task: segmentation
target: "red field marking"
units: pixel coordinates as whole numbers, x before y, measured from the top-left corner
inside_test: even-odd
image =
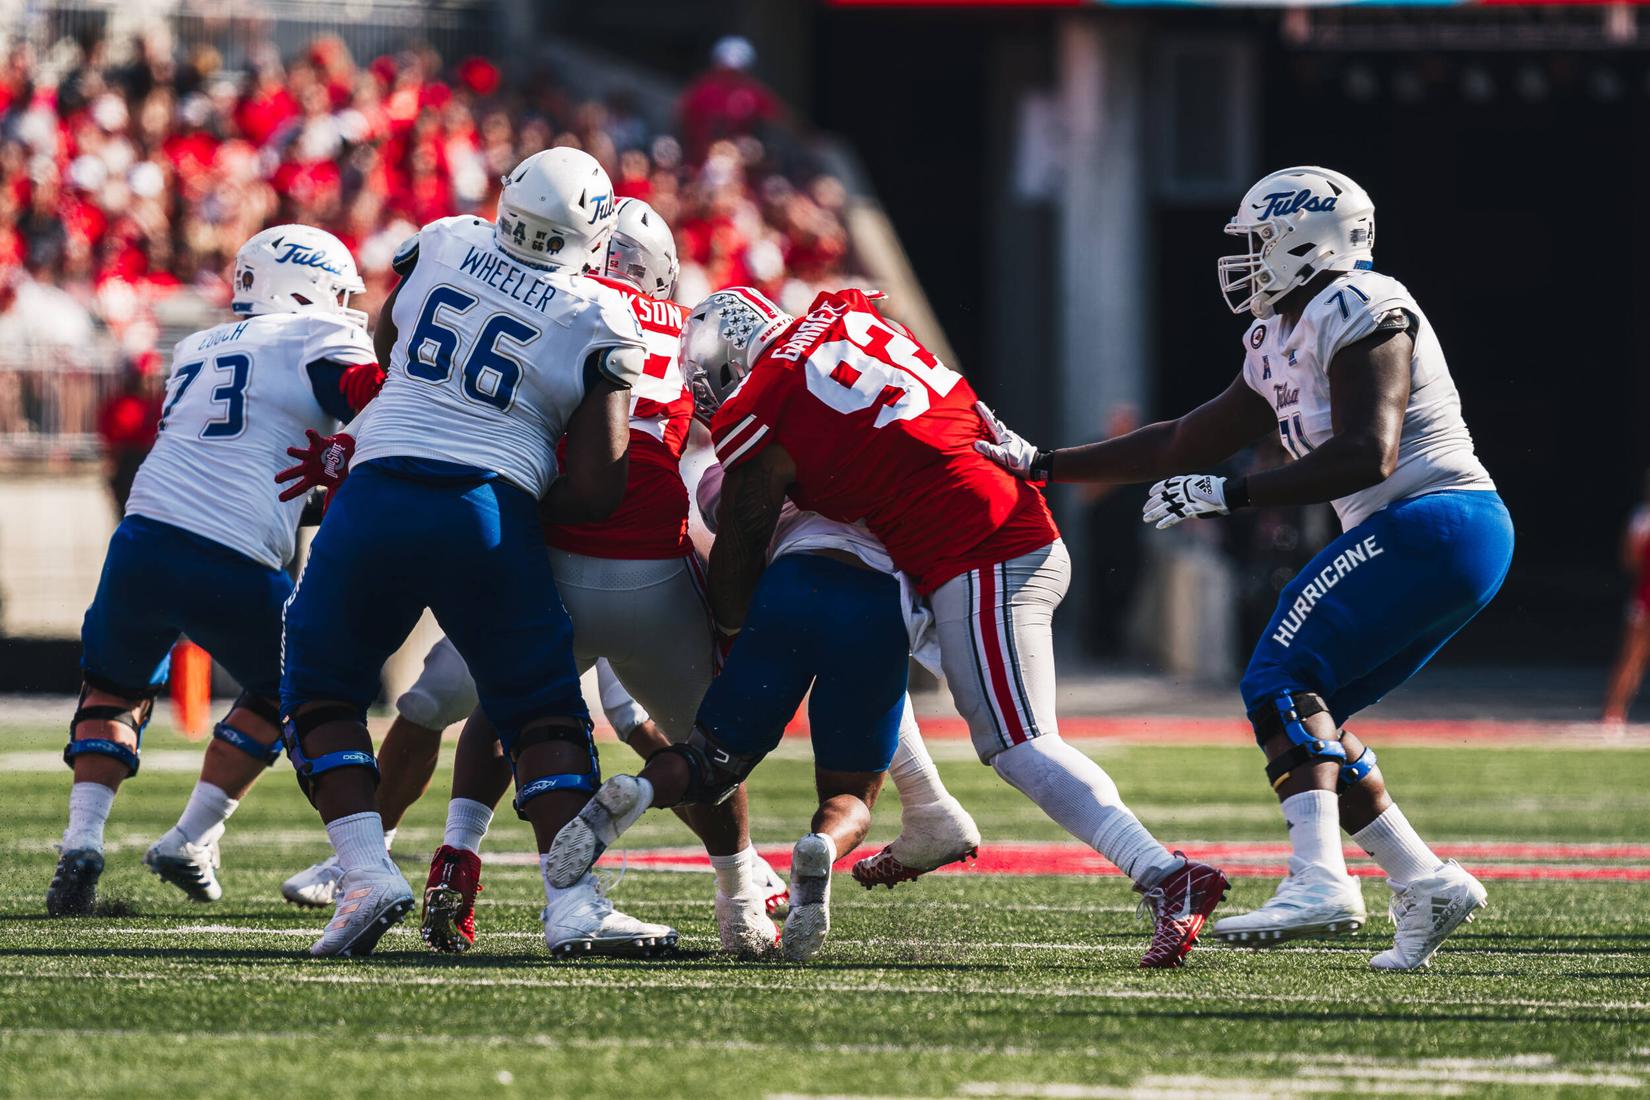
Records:
[[[1650,845],[1588,844],[1551,844],[1476,842],[1437,846],[1440,857],[1465,860],[1475,876],[1484,879],[1650,881]],[[1119,873],[1104,857],[1081,845],[1064,842],[1009,842],[983,845],[976,861],[940,869],[939,874],[1042,875],[1102,875]],[[1194,858],[1213,862],[1229,874],[1244,877],[1280,877],[1285,872],[1289,846],[1275,843],[1192,843],[1179,846]],[[622,864],[639,870],[705,871],[709,865],[704,853],[684,848],[616,852],[603,862],[610,867]],[[1383,874],[1360,850],[1347,849],[1351,874],[1375,878]],[[763,857],[778,870],[788,870],[790,855],[788,847],[762,850]],[[877,849],[866,846],[838,861],[838,870],[848,870],[854,860],[873,854]],[[1604,861],[1645,861],[1647,866],[1624,866]]]
[[[1580,742],[1603,745],[1642,746],[1648,742],[1640,729],[1615,734],[1596,722],[1553,722],[1464,719],[1431,721],[1425,720],[1372,719],[1352,721],[1351,727],[1371,743],[1435,745],[1497,743],[1549,743],[1557,747]],[[1157,716],[1078,716],[1060,716],[1060,733],[1068,739],[1110,740],[1159,744],[1253,744],[1253,731],[1242,717],[1225,718]],[[921,718],[922,734],[927,739],[958,739],[968,737],[967,724],[957,716],[930,716]],[[800,715],[786,728],[787,737],[806,737],[809,731],[805,715]]]

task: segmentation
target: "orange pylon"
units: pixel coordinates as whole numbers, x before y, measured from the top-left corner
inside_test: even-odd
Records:
[[[198,740],[206,735],[211,716],[211,692],[212,660],[205,650],[186,639],[182,639],[174,646],[171,657],[170,688],[177,728],[190,740]]]

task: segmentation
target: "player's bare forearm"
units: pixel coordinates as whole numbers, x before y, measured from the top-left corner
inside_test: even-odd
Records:
[[[387,375],[390,368],[391,353],[396,343],[398,333],[393,318],[393,308],[402,284],[398,283],[390,292],[382,306],[373,335],[373,347],[381,368]]]
[[[718,533],[709,558],[707,581],[712,611],[717,623],[730,630],[742,626],[751,599],[767,562],[767,553],[796,469],[789,456],[777,443],[726,473],[717,514]]]
[[[1239,376],[1218,396],[1176,420],[1154,423],[1113,439],[1055,451],[1051,468],[1051,480],[1058,482],[1138,483],[1157,480],[1172,474],[1215,466],[1274,429],[1275,423],[1271,409]]]
[[[1301,459],[1247,478],[1248,502],[1255,506],[1295,505],[1330,501],[1384,482],[1396,467],[1405,411],[1409,401],[1412,342],[1406,332],[1380,333],[1340,351],[1329,368],[1334,436]]]
[[[541,500],[540,517],[544,524],[570,524],[596,522],[611,516],[623,499],[628,478],[629,390],[604,381],[594,382],[570,419],[567,430],[564,468]]]

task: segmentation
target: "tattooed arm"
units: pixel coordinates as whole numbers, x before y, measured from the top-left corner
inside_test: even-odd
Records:
[[[795,464],[782,446],[772,443],[755,456],[726,473],[717,514],[717,535],[709,558],[708,585],[712,610],[717,623],[725,629],[734,630],[743,625],[749,603],[767,562],[767,553],[789,488],[795,476]]]

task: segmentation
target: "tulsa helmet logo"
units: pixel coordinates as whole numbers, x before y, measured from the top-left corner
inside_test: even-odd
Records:
[[[1304,210],[1308,212],[1325,212],[1334,210],[1338,196],[1320,197],[1314,196],[1310,190],[1302,189],[1295,192],[1279,192],[1264,196],[1265,206],[1257,220],[1263,221],[1275,216],[1282,217]]]
[[[614,198],[611,194],[595,195],[590,199],[591,215],[588,224],[594,225],[599,221],[612,216],[616,206]]]
[[[330,262],[322,251],[301,244],[278,242],[278,245],[284,245],[285,251],[276,256],[276,263],[291,263],[297,266],[314,267],[335,275],[342,274],[342,268]]]

